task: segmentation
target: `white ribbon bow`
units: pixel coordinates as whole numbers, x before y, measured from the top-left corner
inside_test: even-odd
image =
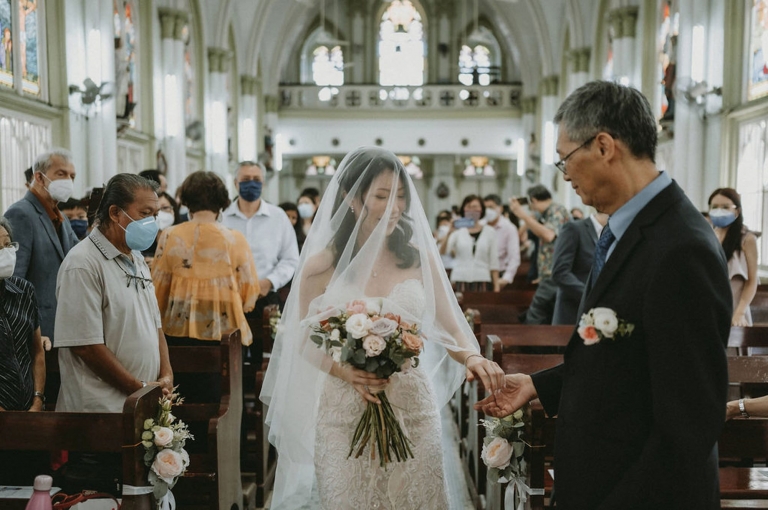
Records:
[[[499,483],[503,483],[508,482],[505,493],[505,510],[525,510],[525,504],[527,501],[529,495],[544,495],[544,489],[531,489],[525,482],[525,478],[521,477],[514,477],[510,480],[507,480],[505,476],[499,479]],[[519,501],[516,509],[515,508],[515,501],[516,497],[515,493],[518,494]]]
[[[128,485],[123,485],[123,490],[122,492],[123,496],[136,496],[149,494],[153,494],[153,487],[149,486],[139,487]],[[176,505],[175,498],[170,489],[157,503],[158,510],[176,510]]]

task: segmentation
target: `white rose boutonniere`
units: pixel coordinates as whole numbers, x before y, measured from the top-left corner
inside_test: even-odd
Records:
[[[585,345],[592,345],[598,343],[605,338],[612,339],[629,336],[634,329],[634,325],[618,318],[618,316],[615,311],[609,308],[602,307],[598,307],[590,310],[581,317],[577,330]]]

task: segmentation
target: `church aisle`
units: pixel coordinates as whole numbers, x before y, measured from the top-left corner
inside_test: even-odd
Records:
[[[448,487],[448,499],[450,506],[450,510],[472,510],[474,507],[470,498],[466,479],[459,454],[459,444],[460,440],[457,426],[452,416],[450,405],[446,405],[442,410],[441,414],[442,428],[442,441],[444,456],[444,466],[446,482]]]

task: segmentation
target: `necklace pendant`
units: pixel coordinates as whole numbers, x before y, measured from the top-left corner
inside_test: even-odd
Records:
[[[376,271],[372,271],[372,275],[374,278],[378,276],[377,272]]]

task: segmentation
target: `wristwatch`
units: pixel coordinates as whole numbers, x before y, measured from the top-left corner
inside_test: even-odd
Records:
[[[35,391],[33,394],[33,398],[35,397],[39,397],[44,405],[46,402],[46,398],[43,392]]]
[[[739,410],[743,418],[750,418],[750,416],[746,410],[745,408],[744,401],[745,399],[741,398],[743,399],[739,399],[738,404]]]

